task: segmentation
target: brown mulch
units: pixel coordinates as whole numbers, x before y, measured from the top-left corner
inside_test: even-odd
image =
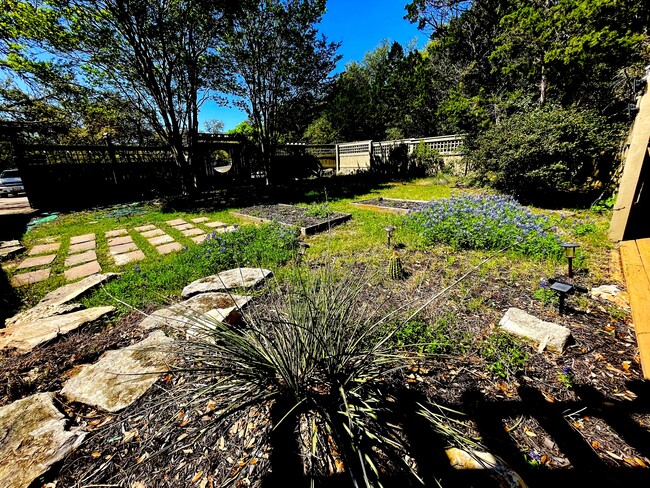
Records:
[[[420,208],[427,202],[420,202],[407,200],[397,199],[389,199],[381,197],[376,198],[363,200],[353,202],[356,204],[376,206],[377,207],[392,208],[404,210],[415,210]]]
[[[340,212],[332,212],[326,217],[308,215],[308,207],[303,207],[288,205],[274,205],[260,205],[248,207],[241,209],[237,213],[278,222],[287,225],[306,227],[324,224],[331,220],[335,220],[347,215]]]

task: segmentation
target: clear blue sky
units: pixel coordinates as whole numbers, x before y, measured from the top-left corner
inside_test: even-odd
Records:
[[[327,0],[327,11],[319,27],[319,31],[325,35],[330,41],[342,43],[338,53],[342,55],[342,60],[338,63],[336,71],[342,71],[348,62],[362,60],[366,52],[373,50],[382,40],[387,39],[398,42],[405,46],[415,39],[419,48],[423,47],[427,38],[417,30],[416,26],[403,19],[405,12],[404,7],[409,0]],[[208,100],[203,106],[200,114],[201,130],[203,130],[203,122],[213,118],[225,123],[225,130],[229,130],[245,119],[247,115],[236,108],[220,107]]]

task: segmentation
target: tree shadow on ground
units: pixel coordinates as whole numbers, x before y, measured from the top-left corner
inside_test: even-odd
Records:
[[[548,402],[539,390],[527,385],[518,388],[519,400],[491,400],[478,390],[467,391],[458,404],[444,406],[465,413],[465,420],[473,421],[485,450],[497,456],[519,475],[528,487],[569,486],[622,487],[650,486],[650,470],[623,465],[615,466],[604,461],[589,443],[571,424],[568,413],[579,411],[584,415],[601,419],[625,442],[645,457],[650,457],[650,432],[635,421],[632,415],[650,413],[650,383],[641,381],[628,382],[627,388],[638,396],[632,401],[612,400],[590,385],[575,385],[578,400]],[[411,390],[401,390],[395,406],[386,420],[400,425],[411,455],[415,459],[425,486],[462,487],[489,487],[508,486],[490,470],[458,470],[451,467],[445,451],[450,445],[424,417],[416,414],[420,404],[427,404],[425,396]],[[531,464],[504,427],[504,420],[521,416],[535,419],[570,462],[570,466],[562,468]],[[278,486],[279,481],[288,486],[309,486],[312,480],[303,476],[295,422],[293,426],[285,425],[272,439],[273,454],[271,458],[272,474],[266,478],[265,486]],[[413,479],[409,479],[401,474],[385,473],[379,478],[384,487],[422,486]],[[342,474],[315,479],[312,486],[340,488],[353,485],[348,476]]]
[[[21,302],[14,288],[12,287],[5,271],[0,268],[0,328],[4,327],[4,323],[6,318],[13,316],[20,306]]]

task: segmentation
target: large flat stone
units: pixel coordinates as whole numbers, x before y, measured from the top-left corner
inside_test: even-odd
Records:
[[[45,254],[58,251],[60,247],[60,243],[56,242],[58,243],[36,245],[32,248],[28,254],[28,255],[33,256],[38,255]]]
[[[15,326],[21,323],[30,322],[48,317],[65,313],[78,309],[81,305],[75,305],[71,307],[63,307],[76,298],[95,288],[100,284],[118,275],[114,273],[108,273],[106,274],[98,274],[87,277],[82,280],[60,287],[55,290],[50,292],[35,306],[17,314],[12,317],[7,319],[5,323],[7,327]]]
[[[21,246],[20,242],[17,240],[11,240],[7,241],[0,241],[0,250],[7,248],[19,246]]]
[[[253,297],[217,292],[219,293],[207,293],[199,294],[166,308],[160,309],[148,316],[139,325],[146,330],[161,328],[167,328],[184,332],[190,328],[201,315],[216,310],[220,311],[220,321],[233,324],[239,317],[239,312]]]
[[[0,260],[6,259],[11,257],[25,250],[25,248],[16,240],[12,241],[2,241],[2,245],[0,248]],[[8,243],[16,243],[11,245],[5,245]]]
[[[71,237],[70,242],[71,245],[78,244],[95,240],[95,235],[94,233],[92,234],[88,234],[77,236]]]
[[[172,253],[170,252],[180,251],[182,248],[181,244],[177,242],[172,242],[170,243],[161,245],[156,247],[157,252],[162,255]]]
[[[195,281],[186,286],[182,292],[182,297],[186,298],[199,293],[225,291],[240,288],[252,288],[256,286],[272,275],[270,270],[259,268],[236,268],[230,270],[224,271],[216,275],[212,275]]]
[[[175,220],[166,221],[167,224],[171,226],[175,226],[180,225],[188,223],[182,219],[173,219]]]
[[[142,232],[141,235],[146,238],[156,237],[165,234],[165,232],[160,229],[156,228],[145,232]]]
[[[172,237],[167,234],[162,234],[162,235],[155,237],[149,238],[148,241],[151,245],[155,246],[175,241]]]
[[[522,338],[533,341],[550,349],[561,352],[565,349],[571,337],[571,331],[566,327],[544,321],[518,308],[509,308],[499,323],[502,330]]]
[[[111,246],[109,249],[110,254],[114,256],[132,251],[136,250],[138,249],[137,245],[133,242],[127,242],[127,243]]]
[[[64,263],[65,267],[71,267],[76,265],[85,263],[91,261],[97,260],[96,254],[94,250],[89,250],[82,253],[74,254],[67,257]]]
[[[122,228],[123,229],[117,229],[112,231],[108,231],[105,233],[105,237],[108,238],[118,237],[126,235],[128,235],[128,231],[126,229]]]
[[[105,306],[86,309],[61,315],[57,315],[29,322],[23,322],[0,330],[0,349],[15,349],[20,353],[27,353],[37,346],[51,341],[59,336],[64,335],[88,323],[92,322],[113,311],[115,307]]]
[[[70,281],[89,276],[101,272],[101,267],[97,261],[92,261],[87,263],[67,269],[63,272],[67,281]]]
[[[143,232],[155,229],[156,228],[155,226],[151,224],[141,226],[133,228],[139,232]]]
[[[204,242],[207,237],[207,234],[201,234],[203,235],[198,235],[194,237],[191,238],[192,241],[198,244],[200,244]]]
[[[199,218],[195,218],[191,219],[192,222],[197,223],[201,223],[209,221],[209,218],[205,217],[197,217]]]
[[[0,486],[7,488],[23,488],[31,485],[34,480],[48,471],[51,466],[61,460],[80,445],[86,434],[79,429],[66,430],[67,419],[55,406],[53,402],[54,393],[40,393],[17,401],[0,409],[0,469]]]
[[[208,222],[203,225],[205,225],[212,228],[226,227],[228,225],[224,223],[219,221],[214,221],[212,222]]]
[[[17,267],[17,269],[21,269],[51,264],[57,256],[56,254],[52,254],[48,255],[35,257],[30,257],[23,260]]]
[[[49,267],[44,269],[38,270],[14,275],[11,280],[12,287],[18,287],[36,283],[43,281],[49,278],[51,271]]]
[[[195,228],[194,225],[193,225],[189,223],[185,223],[181,224],[173,226],[176,230],[182,231],[190,229]]]
[[[171,356],[170,347],[173,341],[161,331],[154,331],[145,340],[123,349],[106,352],[95,364],[80,366],[73,371],[72,376],[65,384],[60,393],[70,401],[83,403],[108,412],[117,412],[127,407],[143,395],[155,382],[160,374],[168,370],[168,363]]]
[[[108,239],[108,243],[109,247],[114,247],[120,245],[131,243],[133,242],[132,238],[131,237],[127,235],[127,236],[116,237],[114,238]]]
[[[117,255],[114,256],[115,263],[117,266],[121,266],[130,262],[142,260],[146,258],[145,254],[140,250],[134,251]]]
[[[184,236],[189,237],[204,234],[204,231],[200,229],[194,227],[188,229],[181,232]]]
[[[95,249],[96,245],[96,241],[92,240],[86,242],[70,245],[68,249],[68,254],[72,254],[93,249]]]

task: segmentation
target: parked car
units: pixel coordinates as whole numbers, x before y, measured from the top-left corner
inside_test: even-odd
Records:
[[[1,172],[0,175],[0,195],[1,197],[14,195],[14,196],[24,192],[24,188],[22,180],[19,174],[17,169],[9,169]]]

